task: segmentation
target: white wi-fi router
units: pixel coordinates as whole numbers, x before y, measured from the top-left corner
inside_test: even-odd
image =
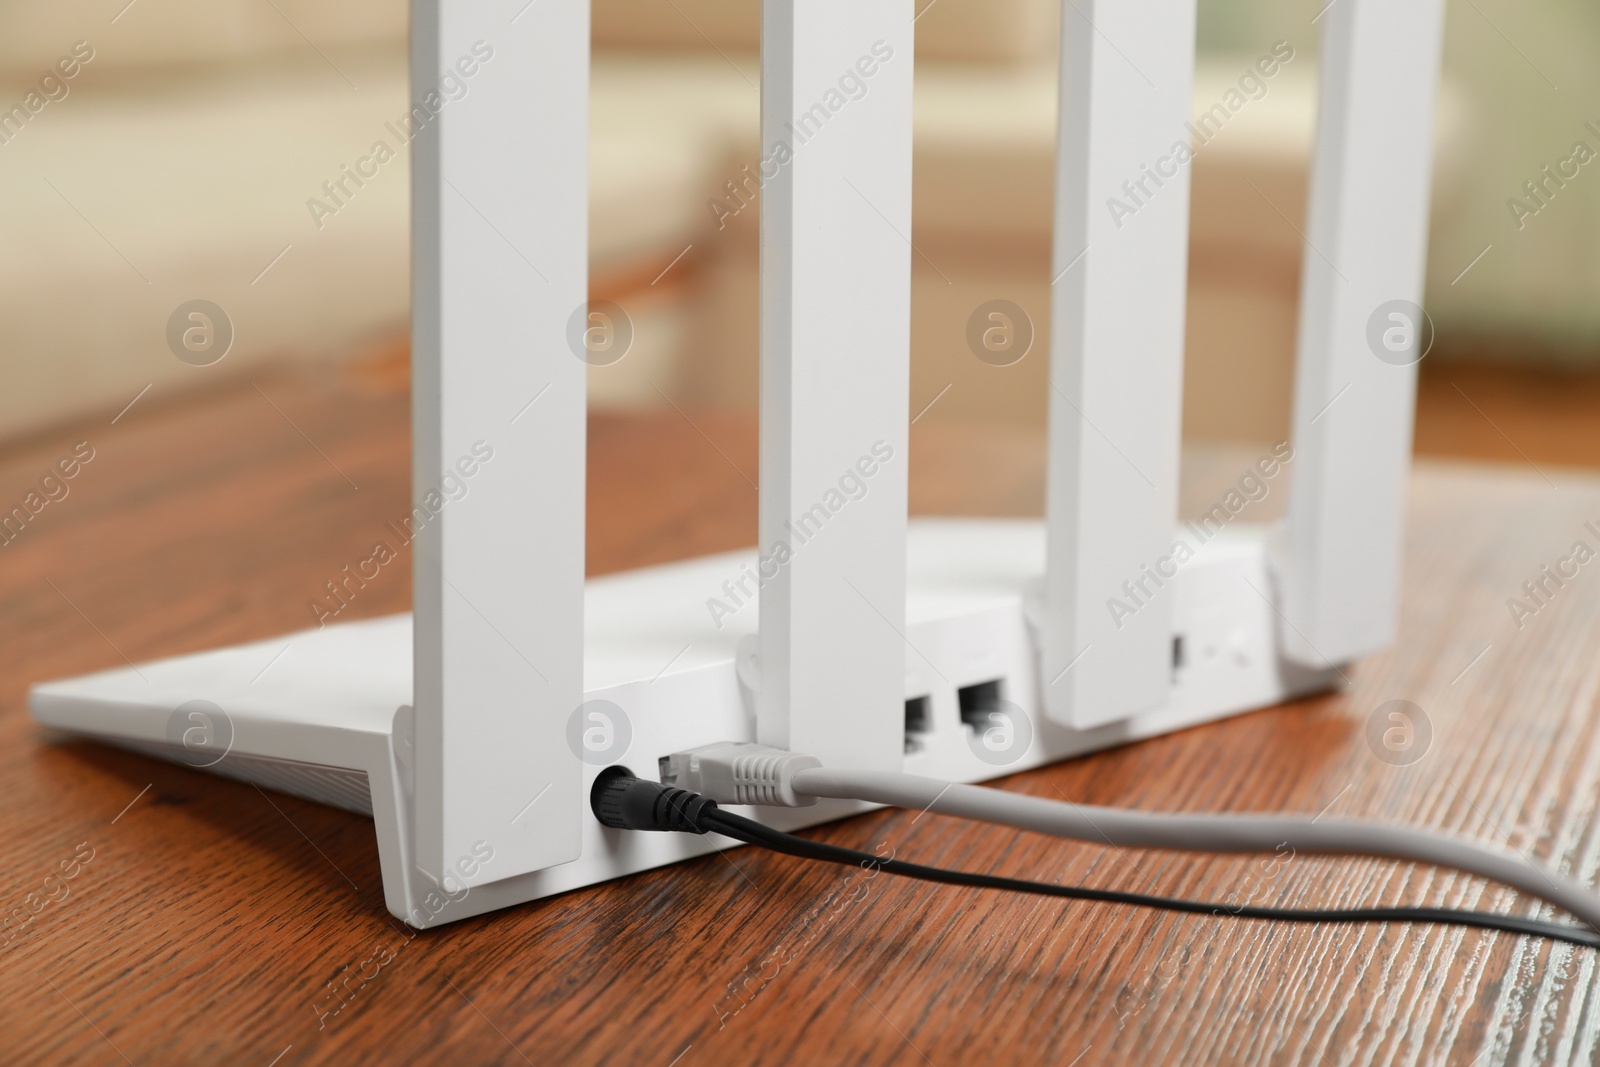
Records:
[[[907,520],[913,0],[764,0],[762,61],[762,211],[760,548],[584,581],[586,331],[607,327],[586,305],[588,3],[414,0],[410,83],[421,107],[456,60],[492,37],[496,60],[478,73],[471,98],[436,110],[413,143],[413,378],[414,612],[36,686],[31,707],[39,722],[373,816],[389,911],[422,928],[702,854],[706,838],[607,832],[587,812],[586,789],[600,767],[621,761],[646,774],[669,752],[722,740],[755,740],[817,755],[827,764],[980,780],[1332,687],[1337,665],[1386,645],[1394,629],[1414,386],[1428,201],[1442,0],[1341,0],[1321,17],[1321,97],[1304,266],[1289,513],[1279,528],[1235,524],[1226,506],[1197,525],[1177,523],[1189,189],[1186,155],[1195,39],[1195,0],[1079,0],[1063,9],[1046,520]],[[790,829],[860,809],[833,803],[752,813]],[[1135,217],[1107,209],[1129,180],[1148,195]],[[841,77],[855,70],[869,91],[836,107]],[[1402,339],[1377,359],[1368,338],[1375,322]]]

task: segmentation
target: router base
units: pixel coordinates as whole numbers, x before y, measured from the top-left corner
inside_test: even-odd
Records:
[[[30,697],[33,715],[45,725],[367,815],[375,821],[387,908],[415,927],[429,927],[700,855],[733,843],[719,838],[612,831],[585,817],[581,858],[543,871],[481,884],[436,884],[412,862],[410,825],[412,629],[409,613],[326,628],[37,686]],[[1025,604],[1044,571],[1044,526],[1035,520],[913,520],[909,530],[906,684],[909,711],[904,771],[964,782],[982,781],[1334,687],[1339,673],[1302,667],[1281,657],[1275,608],[1257,590],[1271,590],[1264,528],[1240,525],[1217,532],[1169,584],[1175,628],[1174,686],[1165,707],[1089,730],[1070,730],[1045,719],[1039,699],[1039,655]],[[757,608],[751,601],[717,623],[706,604],[756,560],[753,549],[592,579],[585,586],[586,699],[608,701],[623,710],[608,752],[585,752],[585,792],[602,766],[622,762],[651,777],[661,756],[710,742],[755,740],[753,706],[737,665],[742,640],[755,631]],[[801,809],[732,809],[782,829],[800,828],[869,809],[868,805],[829,801]],[[997,696],[1023,710],[1028,721],[1009,744],[985,744],[984,715]],[[506,796],[507,824],[537,817],[537,796]],[[206,745],[186,747],[184,730],[215,730]]]

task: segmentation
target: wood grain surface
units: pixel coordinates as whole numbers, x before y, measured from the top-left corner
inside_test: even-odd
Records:
[[[1285,1063],[1590,1063],[1600,1048],[1595,952],[1448,927],[1278,925],[1026,898],[878,878],[742,849],[413,936],[385,914],[371,822],[345,813],[84,742],[46,736],[26,717],[26,687],[37,681],[306,627],[309,598],[407,504],[407,396],[393,384],[336,377],[263,379],[170,403],[147,395],[123,415],[37,438],[0,454],[0,506],[8,509],[82,441],[95,455],[14,542],[0,548],[0,886],[14,935],[0,950],[0,1061],[22,1064],[674,1064]],[[1402,637],[1394,649],[1351,668],[1348,690],[1016,776],[1002,784],[1018,792],[1156,809],[1321,812],[1419,824],[1517,848],[1593,883],[1600,856],[1594,824],[1600,789],[1600,560],[1587,565],[1518,629],[1506,601],[1580,539],[1600,548],[1600,479],[1555,465],[1542,444],[1514,445],[1516,420],[1486,405],[1474,445],[1510,465],[1423,464],[1413,482]],[[883,811],[815,831],[822,839],[939,864],[1100,886],[1271,904],[1446,903],[1530,912],[1529,901],[1453,873],[1356,860],[1230,858],[1092,848],[936,817]],[[596,573],[746,545],[755,537],[755,429],[750,419],[669,412],[593,420],[589,557]],[[1041,442],[1019,431],[920,427],[914,432],[912,497],[915,510],[1026,514],[1039,509]],[[1367,736],[1376,708],[1398,698],[1420,706],[1432,733],[1406,766],[1380,757]],[[409,606],[409,577],[402,567],[364,588],[349,614],[375,616]],[[1227,483],[1234,469],[1215,455],[1192,468],[1199,482]],[[1597,454],[1588,416],[1568,426]]]

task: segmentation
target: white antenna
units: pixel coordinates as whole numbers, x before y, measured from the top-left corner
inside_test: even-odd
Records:
[[[1193,83],[1195,0],[1084,0],[1062,5],[1061,86],[1055,228],[1048,486],[1048,568],[1044,590],[1043,667],[1046,711],[1057,722],[1082,728],[1120,719],[1165,703],[1173,671],[1173,576],[1153,573],[1159,562],[1170,557],[1176,528],[1189,213],[1188,128]],[[1131,52],[1116,42],[1138,42]]]
[[[481,842],[493,842],[495,875],[516,875],[572,860],[580,854],[581,768],[564,742],[567,722],[583,701],[583,620],[586,364],[567,342],[571,322],[586,330],[589,25],[587,3],[539,4],[490,42],[477,9],[441,0],[418,0],[412,7],[411,95],[419,103],[439,94],[438,73],[489,48],[470,99],[442,107],[413,143],[413,497],[420,501],[462,463],[479,467],[463,500],[448,500],[414,543],[416,765],[413,832],[416,864],[436,879]],[[538,819],[511,820],[539,792]]]
[[[1433,332],[1421,309],[1433,152],[1433,120],[1444,16],[1442,0],[1345,0],[1328,8],[1322,20],[1320,106],[1304,261],[1293,437],[1297,453],[1287,521],[1287,555],[1283,565],[1284,653],[1303,663],[1320,666],[1346,662],[1389,644],[1397,621],[1405,494],[1409,470],[1417,363],[1425,354]]]
[[[812,753],[841,767],[899,769],[904,724],[873,709],[898,709],[904,700],[910,295],[912,0],[768,0],[763,6],[762,174],[776,172],[762,189],[762,296],[760,546],[763,551],[757,735],[766,744]]]

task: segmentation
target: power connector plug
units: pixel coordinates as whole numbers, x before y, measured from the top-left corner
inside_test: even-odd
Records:
[[[597,777],[590,795],[591,809],[598,820],[608,828],[705,834],[709,828],[703,823],[704,817],[718,808],[715,801],[688,791],[640,779],[624,766],[607,767]]]

